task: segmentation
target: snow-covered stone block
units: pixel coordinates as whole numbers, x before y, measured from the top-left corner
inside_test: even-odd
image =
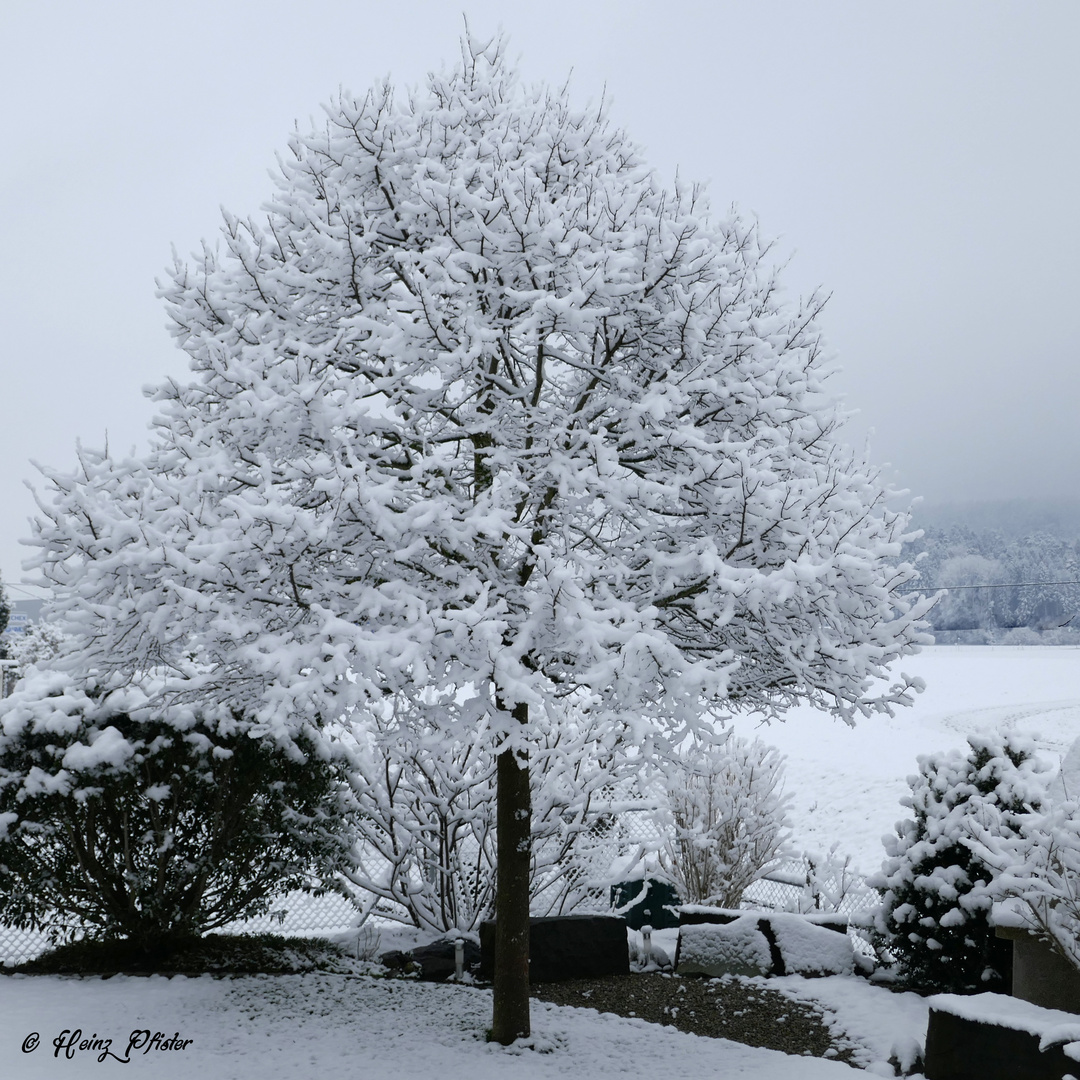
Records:
[[[783,974],[796,974],[809,976],[848,975],[854,973],[854,950],[850,939],[847,935],[814,923],[797,914],[779,914],[771,914],[766,920],[780,953],[783,963]]]
[[[1080,1015],[1041,1007],[1008,995],[986,993],[974,996],[938,995],[927,1000],[930,1008],[925,1057],[926,1080],[1059,1080],[1068,1075],[1080,1076]]]
[[[791,913],[759,913],[689,905],[683,907],[676,966],[678,973],[773,975],[799,974],[810,976],[854,973],[854,951],[846,930],[846,920],[832,916],[810,916]],[[743,956],[749,941],[765,944],[764,958]]]
[[[684,925],[680,928],[677,973],[682,974],[701,974],[717,977],[726,974],[751,976],[769,974],[773,967],[772,953],[768,939],[760,928],[758,916],[745,915],[726,923],[700,923]]]

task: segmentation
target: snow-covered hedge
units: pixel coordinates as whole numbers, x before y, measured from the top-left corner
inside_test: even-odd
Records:
[[[266,910],[277,893],[309,884],[314,874],[330,875],[344,849],[343,820],[335,804],[345,788],[339,763],[316,733],[297,730],[288,745],[279,744],[233,714],[209,716],[181,707],[166,715],[150,705],[146,686],[132,685],[106,694],[59,673],[33,672],[0,707],[0,920],[22,928],[41,929],[61,923],[81,924],[89,934],[132,938],[149,951],[169,937],[196,934]]]

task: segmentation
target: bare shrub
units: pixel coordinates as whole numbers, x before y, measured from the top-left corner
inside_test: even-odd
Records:
[[[714,903],[727,907],[738,907],[745,888],[774,869],[783,857],[790,837],[790,800],[783,792],[783,755],[759,740],[750,741],[731,734],[719,745],[694,747],[668,769],[666,819],[670,837],[660,854],[661,865],[677,887],[684,903]]]

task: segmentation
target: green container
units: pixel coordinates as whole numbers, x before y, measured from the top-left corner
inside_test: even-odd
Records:
[[[637,930],[646,925],[655,930],[679,927],[678,908],[681,902],[673,886],[667,882],[646,878],[617,883],[611,887],[610,894],[612,907],[621,913],[629,928]]]

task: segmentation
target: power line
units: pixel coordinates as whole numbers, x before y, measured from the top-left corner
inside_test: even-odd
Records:
[[[928,586],[915,589],[905,590],[905,592],[926,592],[942,590],[949,591],[986,588],[1018,588],[1073,585],[1080,585],[1080,580],[1067,580],[1064,581],[1005,583],[992,583],[968,585],[956,585]]]

